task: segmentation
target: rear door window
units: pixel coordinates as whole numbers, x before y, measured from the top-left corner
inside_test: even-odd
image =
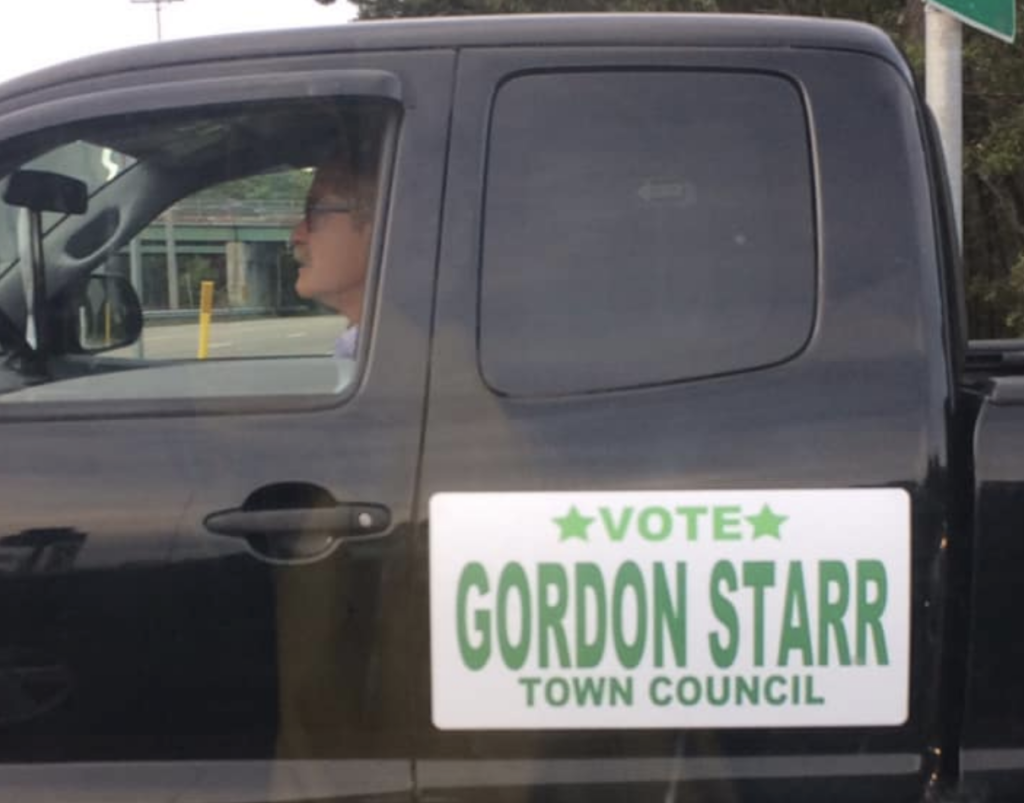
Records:
[[[581,393],[676,381],[746,370],[783,361],[797,353],[810,335],[815,305],[815,228],[807,124],[800,96],[789,81],[768,74],[685,71],[598,71],[523,75],[506,82],[497,94],[491,119],[482,254],[480,360],[485,379],[497,392],[524,396]]]

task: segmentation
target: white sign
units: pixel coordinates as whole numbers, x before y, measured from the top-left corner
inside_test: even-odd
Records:
[[[569,729],[895,726],[907,720],[910,634],[910,499],[899,489],[785,491],[513,493],[441,493],[430,499],[430,579],[433,722],[440,729]]]

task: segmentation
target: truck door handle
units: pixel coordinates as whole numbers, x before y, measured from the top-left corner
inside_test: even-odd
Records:
[[[334,508],[299,508],[264,510],[231,509],[210,514],[204,521],[206,528],[217,534],[232,537],[244,537],[259,535],[267,537],[290,536],[300,533],[328,532],[340,537],[364,536],[378,534],[386,530],[391,523],[388,509],[378,505],[338,503]]]
[[[216,535],[244,539],[258,557],[276,563],[308,562],[325,557],[341,542],[358,542],[366,540],[377,540],[385,534],[391,523],[390,511],[382,505],[356,503],[337,503],[331,507],[315,507],[264,509],[251,509],[237,508],[215,512],[207,516],[204,522],[205,527]]]

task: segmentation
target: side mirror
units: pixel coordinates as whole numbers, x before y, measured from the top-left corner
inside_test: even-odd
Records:
[[[68,337],[67,351],[90,354],[121,348],[135,342],[141,334],[143,326],[142,308],[137,294],[131,284],[121,277],[102,274],[92,274],[69,295],[69,302],[65,307]]]

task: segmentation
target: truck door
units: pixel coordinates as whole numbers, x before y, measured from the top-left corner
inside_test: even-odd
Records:
[[[455,799],[541,794],[545,799],[856,800],[919,799],[930,779],[937,728],[938,615],[946,438],[942,411],[950,393],[936,278],[929,212],[927,172],[916,127],[914,90],[899,69],[877,58],[848,53],[578,47],[538,55],[533,50],[470,51],[460,56],[440,273],[420,516],[429,519],[429,573],[418,578],[431,607],[420,616],[431,653],[431,674],[420,683],[432,715],[416,774],[423,789]]]
[[[409,794],[412,742],[405,634],[413,496],[422,432],[434,263],[437,247],[453,55],[440,51],[302,56],[194,63],[182,71],[146,64],[79,75],[79,85],[44,87],[47,103],[40,111],[31,92],[0,106],[0,163],[69,168],[71,151],[96,152],[98,171],[86,217],[46,220],[51,316],[84,328],[93,311],[61,301],[93,272],[131,278],[144,305],[143,341],[114,351],[51,351],[45,380],[28,382],[8,362],[1,369],[0,562],[0,796],[25,800],[272,800]],[[330,294],[301,287],[332,276],[308,256],[310,231],[334,224],[366,235],[362,311],[353,354],[337,352],[346,322],[326,305]],[[343,158],[351,171],[372,158],[373,182],[314,199],[310,171],[326,160]],[[26,249],[7,241],[0,301],[15,330],[23,331],[25,308],[16,262]],[[196,360],[201,282],[216,285],[207,359]],[[164,255],[176,237],[177,267]]]

